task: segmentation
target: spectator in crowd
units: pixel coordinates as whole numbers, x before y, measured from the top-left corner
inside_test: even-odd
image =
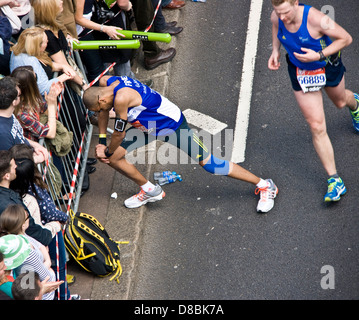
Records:
[[[22,204],[27,211],[27,208],[23,202],[21,196],[16,192],[10,188],[10,184],[16,177],[16,164],[9,150],[0,150],[0,216],[5,209],[6,209],[8,205],[15,204]],[[50,231],[35,223],[35,222],[31,215],[29,215],[29,226],[26,233],[40,242],[47,247],[52,240],[52,235]]]
[[[12,28],[11,24],[9,20],[6,16],[2,14],[1,7],[9,4],[10,3],[15,3],[15,1],[13,0],[0,0],[0,75],[9,75],[10,71],[9,69],[10,55],[10,44],[9,42],[12,36]]]
[[[66,38],[60,28],[60,26],[55,19],[62,10],[62,1],[44,0],[33,0],[32,3],[35,15],[35,23],[45,30],[45,34],[48,40],[45,50],[54,63],[63,67],[65,73],[69,74],[73,77],[71,82],[69,82],[70,86],[79,93],[82,89],[86,89],[88,85],[74,69],[69,64],[67,60],[68,50],[69,50]],[[86,112],[85,108],[81,108],[81,104],[74,104],[71,94],[67,89],[64,92],[63,98],[66,103],[66,108],[62,108],[60,111],[60,119],[62,119],[63,124],[68,123],[76,124],[71,129],[75,137],[74,141],[81,141],[82,135],[86,128]]]
[[[11,290],[14,300],[42,300],[44,294],[49,293],[55,290],[60,286],[58,281],[53,282],[49,282],[49,278],[44,279],[46,280],[41,281],[38,273],[34,271],[28,271],[21,274],[16,277],[16,278],[13,282]]]
[[[14,281],[12,285],[11,292],[14,300],[42,300],[43,293],[42,290],[42,284],[38,273],[34,271],[29,271],[19,275]]]
[[[24,130],[24,136],[27,138],[38,142],[40,138],[46,138],[51,139],[55,138],[56,133],[57,97],[61,93],[63,86],[61,82],[52,83],[49,94],[45,94],[45,102],[41,95],[36,82],[36,75],[31,66],[22,66],[13,70],[11,76],[17,80],[19,88],[21,92],[19,104],[15,108],[14,114],[19,121]],[[44,125],[40,120],[40,116],[43,114],[47,114],[48,121]]]
[[[153,7],[157,9],[157,5],[158,6],[158,10],[154,21],[154,30],[155,32],[164,33],[168,33],[172,35],[176,35],[182,32],[183,28],[181,27],[177,27],[177,22],[175,21],[168,23],[167,23],[165,18],[162,13],[162,7],[163,6],[159,5],[159,0],[151,0],[152,2]]]
[[[22,144],[24,143],[30,145],[34,150],[34,160],[37,164],[48,160],[48,150],[36,142],[25,138],[23,134],[23,129],[13,113],[16,105],[18,105],[20,100],[19,96],[21,92],[17,86],[15,79],[8,76],[0,80],[0,137],[1,135],[0,144],[0,150],[9,150],[14,144]]]
[[[0,300],[9,300],[13,299],[12,292],[12,284],[14,280],[13,276],[11,274],[11,270],[7,270],[7,268],[4,261],[4,255],[0,250]]]
[[[17,267],[21,266],[28,257],[30,253],[30,246],[28,241],[23,235],[17,235],[3,234],[3,232],[0,238],[0,265],[4,271],[3,272],[2,277],[0,274],[1,283],[0,287],[0,291],[6,294],[11,299],[13,299],[12,292],[12,285],[15,278],[9,274],[14,274]]]
[[[29,254],[21,264],[16,267],[12,267],[13,271],[16,276],[27,271],[34,271],[38,272],[41,280],[42,281],[49,277],[51,282],[56,281],[56,277],[51,265],[51,260],[47,248],[33,238],[25,234],[26,228],[27,230],[29,213],[25,210],[23,206],[19,204],[9,205],[3,212],[0,217],[0,229],[3,234],[6,233],[9,235],[19,235],[27,240],[30,250]],[[54,292],[44,294],[43,300],[54,300]],[[22,250],[23,243],[20,242],[18,246],[14,243],[14,247]],[[5,245],[1,248],[4,249]]]
[[[130,0],[117,0],[113,7],[111,9],[114,16],[110,21],[99,21],[99,17],[93,14],[93,7],[95,4],[96,0],[76,0],[76,8],[75,17],[77,25],[77,31],[80,40],[84,41],[101,40],[106,40],[110,39],[119,40],[124,37],[121,33],[122,30],[127,28],[126,17],[123,11],[129,11],[132,7]],[[131,69],[130,61],[132,50],[130,49],[114,50],[97,50],[87,50],[80,52],[81,58],[88,71],[88,79],[90,82],[94,79],[105,69],[104,67],[105,63],[117,62],[114,68],[114,73],[117,75],[128,76],[133,77],[134,75]]]
[[[175,48],[169,48],[164,50],[159,47],[156,42],[150,41],[143,41],[144,63],[144,67],[148,70],[154,69],[160,65],[164,63],[170,62],[175,57],[176,53]],[[139,31],[143,31],[147,29],[151,24],[154,16],[154,9],[151,0],[132,0],[133,9],[136,23]],[[154,32],[154,27],[153,24],[148,31],[150,32]]]
[[[32,27],[23,31],[20,36],[17,43],[11,49],[12,53],[10,59],[10,69],[11,73],[16,67],[31,65],[33,68],[36,75],[38,87],[42,96],[46,93],[49,93],[52,83],[60,81],[62,83],[68,80],[73,79],[75,75],[73,70],[67,67],[67,65],[63,65],[53,62],[46,51],[48,41],[45,32],[42,28]],[[62,71],[62,74],[55,78],[53,76],[55,71]]]
[[[57,208],[48,191],[48,187],[42,178],[33,161],[31,151],[26,145],[17,145],[12,148],[11,151],[17,165],[16,172],[17,177],[10,183],[10,188],[18,192],[23,197],[23,202],[27,205],[29,210],[36,221],[43,222],[44,226],[51,225],[56,221],[62,224],[67,223],[68,215]],[[66,257],[65,246],[62,232],[57,229],[57,238],[53,238],[49,245],[49,252],[53,261],[56,261],[56,247],[58,244],[59,256],[59,266],[60,280],[64,280],[64,284],[60,287],[61,300],[66,300],[70,298],[70,293],[67,286],[66,277]],[[37,210],[39,217],[37,220],[34,214]],[[64,295],[67,291],[67,296]]]
[[[40,93],[36,81],[36,75],[31,66],[22,66],[13,70],[11,76],[17,80],[19,88],[21,92],[20,98],[20,102],[15,108],[14,114],[20,123],[24,131],[24,136],[29,139],[38,142],[40,138],[54,139],[56,137],[57,123],[57,96],[61,93],[63,86],[61,82],[52,83],[49,94],[45,94],[45,100]],[[51,159],[61,175],[62,179],[66,182],[66,177],[60,157],[53,153]]]
[[[20,30],[15,33],[13,33],[13,37],[16,41],[17,40],[22,31],[27,28],[31,26],[33,26],[34,21],[32,20],[31,19],[31,5],[30,0],[16,0],[17,5],[13,6],[11,9],[14,14],[18,17],[21,23],[21,25]]]
[[[66,37],[70,36],[73,39],[78,39],[78,35],[77,33],[75,17],[76,7],[76,0],[63,0],[63,11],[57,16],[57,20],[59,24],[61,27],[61,29],[66,36]]]
[[[32,5],[34,9],[35,19],[36,25],[44,29],[48,40],[48,42],[45,50],[53,61],[63,66],[74,76],[73,81],[85,90],[88,86],[78,73],[76,73],[72,66],[68,63],[67,57],[69,50],[67,40],[61,29],[61,25],[57,22],[57,18],[62,11],[62,0],[57,1],[49,0],[32,0]]]

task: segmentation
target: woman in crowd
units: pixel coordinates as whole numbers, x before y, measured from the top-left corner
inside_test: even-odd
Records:
[[[66,223],[68,217],[66,213],[59,210],[55,205],[48,192],[48,187],[42,178],[34,163],[28,147],[24,145],[17,145],[12,147],[11,151],[17,165],[16,172],[16,179],[11,182],[10,188],[16,191],[23,197],[28,193],[36,199],[40,210],[41,219],[45,224],[53,221],[57,221],[61,223]],[[60,300],[77,299],[80,297],[76,295],[71,296],[66,281],[66,255],[64,241],[62,232],[61,231],[57,233],[57,244],[55,237],[49,245],[49,253],[53,261],[56,261],[56,245],[58,245],[59,253],[59,266],[60,280],[64,281],[60,288]]]
[[[57,98],[63,88],[61,82],[52,83],[49,94],[45,94],[45,102],[41,95],[36,82],[36,74],[35,74],[32,66],[22,66],[22,67],[15,68],[11,74],[17,81],[21,92],[20,97],[20,103],[15,107],[15,111],[14,113],[24,130],[24,136],[34,141],[38,142],[40,138],[45,138],[54,139],[56,132]],[[40,114],[47,113],[48,122],[44,124],[40,122]]]
[[[22,66],[13,70],[11,76],[16,79],[21,93],[20,96],[20,102],[15,108],[14,114],[19,121],[24,131],[24,136],[29,139],[38,142],[40,138],[54,139],[56,135],[57,119],[57,97],[63,89],[63,86],[61,82],[52,83],[49,94],[45,94],[45,98],[44,100],[40,93],[36,81],[36,75],[31,66]],[[62,181],[67,182],[65,173],[61,158],[54,153],[52,153],[52,160],[55,166],[61,175]],[[47,122],[43,123],[39,120],[42,114],[47,114]]]
[[[44,28],[48,41],[46,48],[47,53],[54,62],[64,66],[72,71],[74,75],[73,81],[85,90],[88,86],[84,80],[74,71],[72,66],[70,66],[66,57],[69,51],[67,39],[61,29],[61,25],[58,23],[57,18],[63,10],[62,4],[62,0],[33,0],[32,5],[34,9],[35,19],[35,24],[39,27]]]
[[[30,247],[30,251],[28,256],[21,265],[14,269],[15,276],[30,270],[38,273],[42,282],[49,276],[51,282],[56,281],[55,273],[51,267],[51,260],[46,247],[33,238],[25,234],[25,232],[28,227],[28,213],[21,204],[14,204],[7,207],[0,216],[0,229],[3,234],[5,233],[24,236],[28,242]],[[54,300],[54,292],[43,294],[43,300]]]
[[[17,43],[11,49],[12,53],[10,59],[10,69],[11,73],[16,67],[32,65],[37,78],[37,84],[42,97],[45,93],[49,93],[52,83],[60,81],[61,83],[74,78],[75,72],[65,65],[53,62],[46,51],[47,44],[48,40],[44,30],[37,27],[31,27],[23,31],[20,36]],[[63,73],[54,79],[53,76],[55,71],[62,71]]]
[[[106,40],[110,39],[119,40],[123,35],[119,32],[123,29],[126,29],[126,17],[123,11],[129,11],[132,7],[130,0],[117,0],[112,9],[115,16],[105,24],[96,20],[96,17],[93,16],[93,10],[96,0],[76,0],[76,7],[75,18],[77,25],[77,32],[80,40],[84,41],[99,40]],[[121,50],[87,50],[81,54],[81,58],[87,69],[89,81],[91,81],[97,77],[104,69],[104,64],[109,63],[116,62],[114,69],[115,76],[128,76],[132,78],[135,77],[131,70],[130,61],[132,50],[128,49],[123,49]]]

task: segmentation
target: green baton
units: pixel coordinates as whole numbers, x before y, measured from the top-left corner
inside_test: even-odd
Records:
[[[125,36],[124,40],[125,39],[136,39],[144,41],[155,41],[169,43],[171,40],[171,35],[168,33],[161,33],[147,32],[128,30],[119,30],[117,31]]]
[[[79,43],[73,41],[73,49],[76,50],[105,49],[138,49],[140,46],[140,41],[138,40],[99,40],[97,41],[79,41]]]

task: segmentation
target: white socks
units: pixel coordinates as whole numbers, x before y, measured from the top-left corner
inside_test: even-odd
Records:
[[[256,186],[259,188],[264,188],[269,186],[268,182],[266,180],[260,179],[260,181]]]
[[[153,184],[149,181],[147,183],[141,186],[142,190],[146,192],[149,192],[155,189],[155,185]]]

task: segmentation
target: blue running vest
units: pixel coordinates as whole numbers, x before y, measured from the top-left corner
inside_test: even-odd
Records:
[[[114,89],[114,96],[116,96],[117,91],[125,87],[133,89],[139,93],[142,99],[142,102],[140,106],[130,107],[127,114],[129,123],[140,130],[152,135],[159,136],[164,136],[173,133],[181,124],[183,120],[183,115],[180,109],[166,98],[161,95],[147,86],[138,81],[125,76],[120,77],[114,76],[108,79],[107,84],[108,86],[117,80],[120,82]]]
[[[309,33],[307,27],[308,12],[311,7],[312,6],[304,5],[304,10],[303,14],[302,23],[298,31],[294,33],[289,32],[285,27],[283,22],[279,18],[279,27],[277,36],[280,41],[286,50],[289,56],[290,61],[296,66],[304,70],[315,70],[325,66],[327,61],[316,61],[308,63],[304,63],[295,58],[293,52],[300,53],[305,53],[301,51],[302,47],[311,49],[317,52],[323,49],[328,46],[332,43],[331,39],[326,35],[318,39],[313,39]]]

